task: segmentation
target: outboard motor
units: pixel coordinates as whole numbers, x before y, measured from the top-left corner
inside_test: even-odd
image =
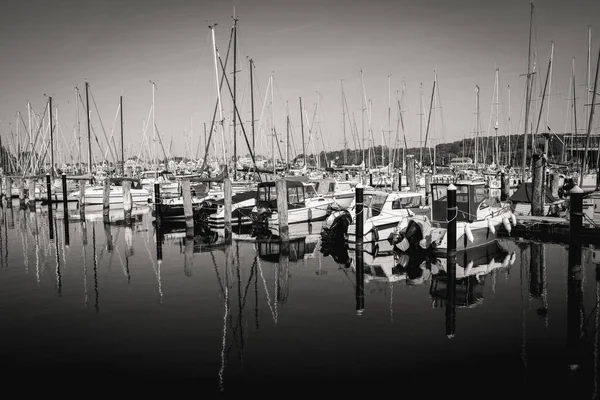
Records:
[[[260,202],[254,211],[251,212],[250,217],[252,220],[252,231],[251,235],[252,237],[265,234],[268,230],[268,218],[272,215],[272,211],[269,202]]]

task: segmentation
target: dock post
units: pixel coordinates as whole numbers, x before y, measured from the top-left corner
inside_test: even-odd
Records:
[[[184,214],[186,226],[186,236],[189,236],[190,232],[193,237],[194,226],[194,222],[191,189],[191,182],[187,179],[183,179],[181,183],[182,185],[182,193]]]
[[[559,186],[560,175],[556,172],[554,172],[550,174],[550,187],[552,194],[555,198],[559,198],[558,194]]]
[[[20,209],[24,209],[25,207],[25,182],[23,178],[22,177],[19,181],[19,205]]]
[[[53,214],[51,198],[52,189],[51,182],[51,178],[49,173],[47,173],[46,176],[46,184],[48,199],[48,210],[49,228],[50,240],[54,240],[53,218]]]
[[[450,184],[447,189],[447,219],[448,223],[447,228],[447,277],[446,295],[447,299],[446,310],[446,334],[448,338],[453,338],[455,334],[456,308],[456,253],[457,231],[457,207],[456,205],[457,189],[454,184]]]
[[[11,177],[7,177],[6,180],[6,192],[7,208],[12,208],[12,179]]]
[[[36,180],[32,178],[29,182],[28,194],[29,206],[30,211],[34,211],[35,212],[36,201],[35,196],[35,186]]]
[[[154,204],[154,208],[156,221],[160,221],[161,215],[161,210],[160,205],[161,201],[160,188],[160,184],[158,183],[154,183],[154,198],[153,200]]]
[[[64,215],[66,219],[68,215],[68,211],[67,190],[67,180],[66,173],[63,173],[61,177],[62,188],[63,204]]]
[[[501,201],[508,201],[508,200],[510,196],[510,179],[508,175],[504,172],[502,172],[501,175]]]
[[[105,223],[110,222],[110,183],[108,178],[106,178],[103,182],[103,220]]]
[[[413,192],[416,191],[415,161],[415,157],[413,156],[408,156],[407,159],[407,186],[411,189],[409,190]]]
[[[373,184],[373,174],[371,173],[369,173],[369,186],[371,186],[372,188]]]
[[[400,172],[402,171],[398,172],[398,190],[401,191],[402,191],[402,172]]]
[[[123,200],[124,214],[125,225],[129,225],[131,222],[131,217],[133,205],[131,191],[131,181],[125,179],[122,183]]]
[[[580,243],[582,230],[583,220],[583,196],[584,192],[580,187],[576,185],[571,189],[570,194],[570,236],[572,244]]]
[[[80,180],[79,183],[80,193],[79,202],[79,206],[80,216],[83,221],[85,218],[85,196],[86,184],[86,180]]]
[[[356,265],[356,289],[355,293],[356,303],[356,311],[358,316],[362,315],[364,311],[364,265],[363,244],[364,237],[363,227],[364,221],[363,210],[364,188],[362,184],[357,184],[355,192],[355,199],[356,211],[355,215],[356,231],[355,255]]]
[[[232,212],[232,183],[229,177],[226,177],[223,182],[224,184],[224,233],[225,243],[230,244],[232,239],[232,226],[231,222]]]
[[[287,182],[284,179],[276,180],[277,207],[277,209],[279,228],[279,237],[282,242],[289,242],[288,210]]]
[[[532,159],[533,168],[532,181],[533,188],[532,193],[532,199],[531,214],[534,216],[542,216],[544,209],[543,202],[544,198],[543,187],[543,158],[538,154],[533,154]]]
[[[425,177],[425,191],[426,201],[426,205],[430,205],[431,203],[431,198],[430,200],[431,192],[431,181],[432,177],[431,174],[426,174]]]

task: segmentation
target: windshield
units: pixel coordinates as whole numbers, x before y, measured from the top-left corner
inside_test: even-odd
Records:
[[[305,198],[311,198],[316,197],[318,196],[316,191],[315,190],[314,185],[306,185],[304,186],[305,194]]]

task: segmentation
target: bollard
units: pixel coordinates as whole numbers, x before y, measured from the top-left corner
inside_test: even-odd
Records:
[[[533,172],[532,177],[532,184],[533,188],[532,193],[532,199],[531,214],[534,216],[542,216],[544,208],[543,203],[544,198],[543,189],[543,158],[538,154],[534,154],[532,157]]]
[[[355,199],[356,211],[355,215],[356,231],[355,256],[356,264],[356,288],[355,292],[356,304],[356,311],[358,316],[362,315],[364,311],[364,267],[363,244],[364,235],[363,230],[364,219],[363,214],[363,207],[364,189],[362,184],[357,184],[355,192]]]
[[[583,196],[584,192],[580,187],[576,185],[571,189],[570,194],[570,235],[571,243],[580,243],[582,230],[583,220]]]
[[[82,181],[79,181],[80,194],[79,203],[80,216],[83,221],[85,218],[85,199],[86,181],[84,180],[80,180]]]
[[[232,186],[230,178],[226,177],[223,182],[224,188],[224,235],[225,243],[230,244],[232,239],[232,228],[231,224],[232,208]]]
[[[29,184],[28,193],[28,197],[29,207],[30,211],[34,211],[35,212],[36,199],[35,198],[35,183],[36,183],[35,179],[30,179]]]
[[[188,232],[193,231],[194,227],[193,208],[192,202],[191,187],[190,181],[187,179],[183,179],[181,183],[182,185],[182,189],[183,207],[186,226],[186,231]]]
[[[510,195],[510,177],[503,172],[501,174],[501,201],[506,201],[509,199]]]
[[[12,208],[12,179],[11,177],[7,177],[6,180],[6,194],[7,204],[7,208]]]
[[[123,198],[124,216],[125,224],[128,225],[131,223],[131,220],[133,204],[131,192],[131,180],[123,180],[122,185]]]
[[[107,177],[103,182],[103,221],[106,223],[110,222],[110,183]]]
[[[279,235],[281,241],[285,242],[289,241],[288,213],[287,182],[282,179],[277,181],[276,182],[277,208],[278,219]]]
[[[24,209],[25,207],[25,182],[23,178],[22,177],[19,181],[19,205],[20,209]]]
[[[49,229],[50,240],[54,240],[53,218],[53,214],[51,198],[52,189],[51,186],[51,179],[50,174],[46,174],[46,184],[48,199],[48,204],[47,202],[48,207]]]

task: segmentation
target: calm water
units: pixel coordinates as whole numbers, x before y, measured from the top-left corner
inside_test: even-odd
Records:
[[[74,209],[70,217],[67,246],[61,207],[55,211],[54,237],[51,241],[46,207],[36,213],[5,208],[0,211],[0,355],[3,362],[3,384],[24,387],[28,393],[94,393],[103,390],[113,394],[129,388],[138,393],[194,394],[243,393],[280,396],[284,393],[388,394],[399,397],[410,393],[426,399],[454,395],[461,398],[524,397],[563,393],[573,398],[594,398],[597,390],[598,294],[593,250],[582,249],[580,275],[569,276],[569,251],[565,246],[504,240],[475,254],[458,254],[455,305],[448,303],[445,261],[412,259],[383,252],[377,257],[365,253],[364,307],[356,296],[355,254],[338,251],[324,255],[314,235],[292,243],[289,257],[278,257],[278,245],[238,242],[225,247],[216,236],[205,235],[189,240],[176,229],[164,229],[162,245],[158,247],[150,210],[140,210],[131,229],[115,219],[111,225],[103,225],[100,211],[92,210],[83,223]],[[574,252],[570,264],[578,263]]]

